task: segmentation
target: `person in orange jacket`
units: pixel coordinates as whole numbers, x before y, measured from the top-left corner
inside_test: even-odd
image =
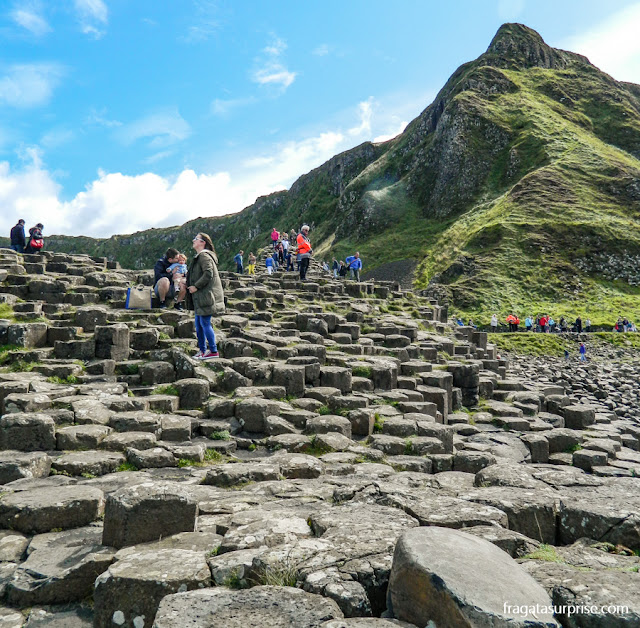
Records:
[[[309,230],[309,226],[305,224],[302,227],[300,232],[297,236],[297,257],[299,262],[300,280],[302,281],[306,280],[306,276],[312,254],[313,253],[310,241],[308,236]]]

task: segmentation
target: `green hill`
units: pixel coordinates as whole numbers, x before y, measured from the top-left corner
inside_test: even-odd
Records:
[[[520,24],[502,25],[485,54],[457,69],[432,103],[396,138],[380,145],[367,143],[341,154],[296,181],[290,190],[263,197],[237,215],[198,219],[178,227],[151,230],[104,239],[49,237],[51,249],[107,255],[130,267],[148,267],[169,244],[188,250],[194,231],[210,232],[228,269],[236,249],[254,250],[265,244],[272,227],[291,229],[307,221],[312,227],[312,240],[318,256],[343,256],[359,249],[371,275],[387,278],[410,274],[416,285],[450,302],[454,312],[486,321],[493,311],[505,316],[512,309],[522,316],[548,310],[555,316],[589,316],[595,324],[609,323],[620,314],[640,321],[640,86],[615,81],[579,55],[549,47],[536,32]]]

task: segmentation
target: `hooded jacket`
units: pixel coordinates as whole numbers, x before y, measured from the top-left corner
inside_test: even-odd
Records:
[[[224,294],[217,267],[218,259],[214,252],[205,249],[196,255],[189,266],[188,277],[188,285],[197,287],[197,291],[191,295],[194,311],[197,316],[209,316],[223,314],[225,311]]]

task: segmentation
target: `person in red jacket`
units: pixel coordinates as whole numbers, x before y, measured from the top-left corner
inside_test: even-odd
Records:
[[[306,275],[309,265],[312,253],[312,249],[308,235],[309,231],[309,225],[303,225],[300,232],[297,236],[297,257],[299,261],[300,280],[302,281],[306,280]]]

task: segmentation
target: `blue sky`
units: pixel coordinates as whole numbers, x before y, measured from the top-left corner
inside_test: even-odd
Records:
[[[549,44],[582,53],[617,79],[640,83],[640,2],[491,0],[442,3],[423,0],[290,0],[0,0],[0,232],[7,232],[19,217],[45,224],[45,232],[102,237],[238,211],[263,194],[288,187],[298,177],[337,153],[368,140],[381,141],[397,134],[427,106],[457,66],[482,54],[502,22],[519,21],[537,30]]]

